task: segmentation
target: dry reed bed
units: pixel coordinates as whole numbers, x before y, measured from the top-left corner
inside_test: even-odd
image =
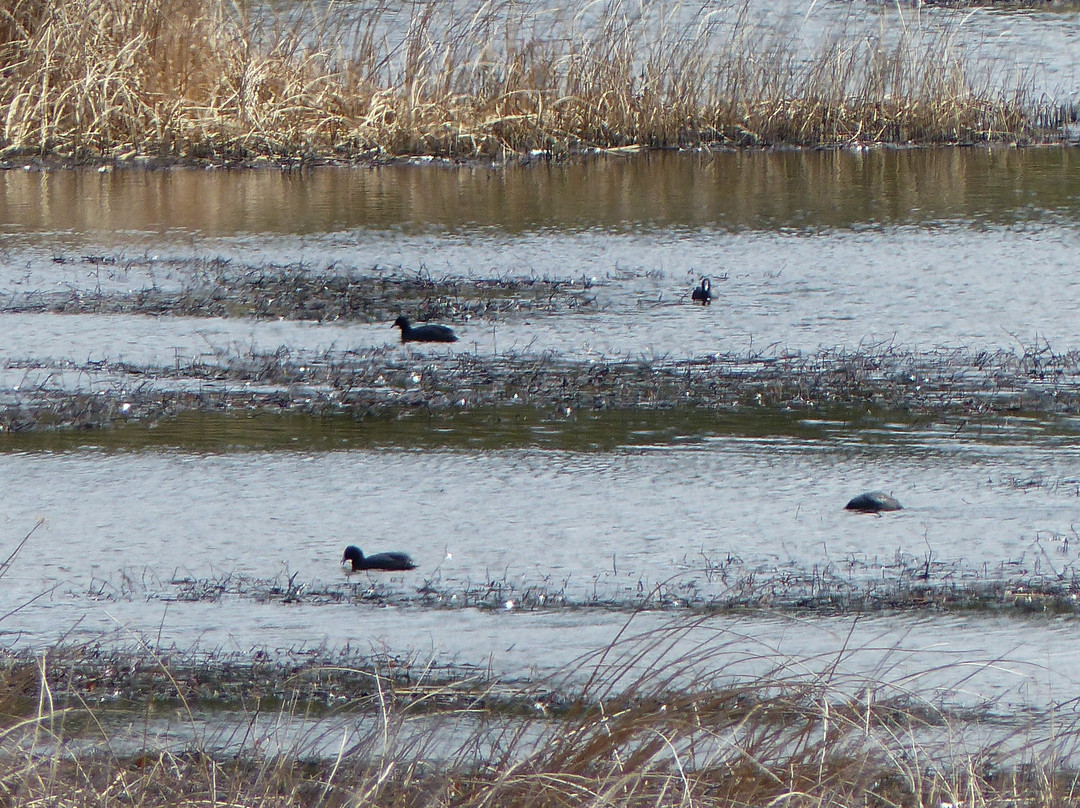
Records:
[[[994,712],[957,713],[913,692],[914,683],[883,685],[886,669],[855,677],[829,668],[819,675],[796,674],[798,661],[783,662],[755,681],[723,683],[723,640],[678,657],[669,651],[698,626],[687,623],[637,636],[628,631],[607,648],[577,662],[565,678],[507,686],[481,676],[455,682],[416,666],[408,677],[384,660],[346,669],[340,662],[300,664],[191,662],[151,649],[128,655],[54,649],[35,658],[7,657],[0,672],[0,784],[6,804],[182,806],[227,805],[530,806],[739,806],[784,805],[969,806],[1063,806],[1076,796],[1077,727],[1066,719],[1030,720],[981,743],[957,743],[966,725]],[[215,756],[212,737],[182,753],[147,745],[136,753],[77,753],[86,737],[107,740],[110,724],[104,687],[122,694],[127,719],[152,728],[162,706],[180,722],[197,723],[204,693],[224,693],[241,705],[236,721],[248,727],[242,752]],[[272,714],[370,713],[375,721],[356,727],[329,757],[263,753],[255,719],[263,709]],[[428,729],[410,735],[406,730],[426,717]],[[457,728],[452,744],[437,742]]]
[[[0,142],[3,156],[53,154],[75,159],[169,158],[230,161],[263,158],[302,161],[424,154],[482,157],[542,150],[556,155],[594,148],[983,142],[1057,138],[1077,110],[1039,97],[1023,78],[999,88],[955,46],[956,31],[839,36],[804,61],[795,35],[766,40],[749,24],[752,8],[734,22],[722,22],[707,10],[678,5],[652,17],[618,0],[575,13],[496,0],[478,4],[422,2],[403,20],[385,5],[296,5],[280,11],[219,0],[12,0],[0,15],[0,105],[5,111]]]

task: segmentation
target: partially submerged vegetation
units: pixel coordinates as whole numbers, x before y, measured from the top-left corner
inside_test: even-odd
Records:
[[[1071,535],[1051,535],[1037,538],[1027,547],[1035,557],[977,566],[959,560],[941,561],[930,548],[921,559],[898,551],[892,558],[870,558],[852,553],[842,562],[821,562],[807,568],[797,563],[749,563],[732,552],[723,557],[691,554],[672,566],[679,571],[662,581],[619,575],[615,558],[607,570],[597,570],[590,580],[577,581],[539,572],[514,578],[505,574],[475,581],[446,577],[437,568],[417,584],[359,576],[348,582],[299,579],[295,572],[268,579],[234,573],[204,580],[181,576],[165,581],[145,581],[145,571],[125,570],[113,577],[93,580],[89,591],[96,602],[136,602],[233,603],[244,600],[260,603],[303,604],[312,608],[342,604],[513,613],[549,611],[660,612],[686,616],[763,615],[833,616],[908,612],[947,613],[995,613],[1020,617],[1028,615],[1080,615],[1080,576],[1067,559]]]
[[[444,669],[414,658],[194,654],[146,646],[135,653],[94,646],[0,655],[0,791],[11,805],[260,806],[679,806],[706,805],[1055,806],[1075,798],[1078,732],[1066,717],[1000,720],[990,704],[966,712],[886,681],[890,676],[794,675],[799,662],[777,658],[773,672],[749,682],[732,677],[708,653],[639,665],[683,630],[631,637],[543,682],[502,682],[481,669]],[[419,6],[403,42],[386,49],[384,8],[339,22],[304,9],[278,17],[206,0],[150,0],[126,4],[15,0],[0,21],[0,97],[4,102],[3,155],[105,160],[315,161],[429,153],[477,158],[538,149],[554,156],[589,148],[986,141],[1054,137],[1075,111],[974,85],[961,64],[909,43],[861,42],[792,71],[784,43],[757,60],[757,42],[707,27],[691,38],[682,27],[652,29],[608,6],[605,25],[583,38],[575,18],[555,38],[518,34],[508,7],[486,6],[468,21],[433,3]],[[856,426],[920,425],[950,433],[996,429],[1006,416],[1037,430],[1073,434],[1080,405],[1080,356],[1041,345],[996,353],[914,353],[889,345],[814,353],[734,352],[683,359],[618,357],[576,362],[551,354],[417,352],[390,346],[314,356],[229,349],[160,366],[6,356],[1,370],[17,381],[0,398],[0,449],[177,446],[206,450],[285,447],[558,445],[587,450],[724,433],[817,436]],[[325,585],[290,578],[169,581],[167,598],[196,601],[245,596],[311,608],[338,603],[427,608],[665,610],[692,627],[732,612],[764,609],[806,614],[961,609],[1076,614],[1080,584],[1069,573],[967,576],[928,557],[898,558],[886,581],[842,566],[792,571],[770,580],[732,558],[693,558],[693,575],[642,586],[638,597],[578,596],[557,580],[527,587],[505,578],[462,587],[433,577],[408,595],[374,582]],[[594,307],[587,282],[312,275],[304,266],[234,270],[210,261],[180,290],[11,295],[3,310],[387,322],[405,300],[420,319],[479,319]],[[96,580],[96,598],[158,597]],[[991,723],[1001,731],[960,746],[955,739]]]
[[[0,311],[334,321],[380,323],[385,344],[372,348],[333,347],[315,354],[284,345],[270,352],[233,344],[191,356],[179,354],[167,365],[144,365],[119,359],[78,361],[9,356],[0,365],[11,381],[0,394],[0,449],[64,448],[86,444],[120,447],[174,446],[197,450],[310,446],[314,449],[383,446],[494,448],[535,445],[594,450],[729,434],[829,439],[861,429],[870,441],[899,424],[991,441],[1005,416],[1011,430],[1074,435],[1080,406],[1080,354],[1042,342],[1016,350],[969,352],[962,349],[908,350],[890,343],[804,353],[777,348],[710,353],[699,357],[629,356],[569,358],[552,351],[498,351],[498,333],[513,318],[602,312],[589,279],[433,277],[429,274],[320,272],[304,266],[244,267],[213,260],[181,262],[179,285],[118,291],[13,292]],[[403,310],[495,335],[495,350],[475,350],[467,335],[460,348],[401,347],[389,321]],[[88,256],[90,266],[117,258]]]
[[[587,150],[667,147],[1010,142],[1060,139],[1077,116],[1075,107],[1040,96],[1023,77],[1004,87],[993,82],[954,43],[955,30],[838,35],[804,58],[797,37],[780,32],[766,38],[752,25],[753,9],[727,20],[709,10],[678,5],[654,16],[615,0],[576,12],[491,0],[473,5],[433,1],[410,6],[407,20],[383,4],[252,6],[212,0],[141,0],[130,2],[15,0],[0,19],[0,104],[6,111],[0,143],[3,156],[46,155],[95,160],[157,159],[304,162],[423,154],[476,158],[535,152],[559,155]]]
[[[862,426],[920,418],[924,423],[945,422],[953,430],[995,430],[993,418],[1066,418],[1041,428],[1072,431],[1070,419],[1080,411],[1080,354],[1056,354],[1049,348],[969,354],[959,350],[919,353],[886,346],[858,351],[830,350],[813,353],[714,354],[694,359],[613,357],[602,361],[571,360],[554,355],[418,353],[392,345],[359,352],[333,352],[319,357],[295,356],[289,349],[177,359],[169,366],[146,367],[117,360],[55,366],[44,360],[6,360],[3,369],[24,379],[0,401],[0,425],[8,447],[30,445],[17,434],[131,425],[133,430],[93,440],[186,444],[179,417],[188,414],[317,416],[325,420],[313,433],[361,445],[415,432],[402,419],[430,415],[471,427],[466,437],[478,446],[545,442],[535,429],[557,427],[554,442],[584,440],[582,448],[621,445],[642,428],[692,436],[732,430],[814,433],[816,427],[799,424],[802,418],[825,418]],[[241,420],[217,422],[242,443],[245,429],[262,430],[267,424]],[[420,445],[455,440],[454,436],[414,436]],[[181,427],[141,438],[135,433],[171,424]],[[81,378],[77,390],[56,382],[55,375]]]
[[[832,615],[903,609],[1075,613],[1080,584],[1066,571],[1034,577],[1029,570],[975,580],[928,555],[898,558],[888,580],[853,569],[857,561],[809,570],[785,569],[771,580],[730,557],[693,559],[694,574],[645,587],[638,599],[580,598],[557,581],[526,589],[507,577],[462,588],[433,576],[406,597],[381,581],[318,586],[293,577],[170,581],[165,599],[202,601],[243,596],[315,611],[342,602],[354,607],[625,610],[630,625],[642,609],[675,618],[671,629],[623,637],[554,677],[504,682],[481,666],[444,668],[412,655],[374,654],[369,658],[292,649],[235,654],[162,648],[136,637],[136,652],[97,645],[0,655],[0,786],[11,805],[74,804],[185,808],[216,803],[249,806],[521,806],[553,808],[591,804],[628,808],[856,805],[995,808],[1068,805],[1077,791],[1077,726],[1068,713],[951,704],[938,688],[891,670],[888,660],[864,675],[843,674],[848,647],[810,666],[764,649],[758,661],[773,668],[761,676],[741,677],[724,666],[725,617],[753,609]],[[857,419],[878,429],[941,419],[948,433],[986,427],[1026,402],[1037,412],[1075,412],[1078,358],[1040,346],[1019,353],[915,355],[888,345],[857,353],[833,351],[813,356],[713,356],[691,361],[569,362],[552,357],[415,354],[395,348],[302,361],[286,350],[150,369],[103,363],[77,369],[113,382],[80,394],[43,384],[11,391],[2,440],[7,448],[76,445],[193,445],[184,441],[219,440],[231,450],[269,440],[277,427],[286,446],[295,436],[332,448],[384,440],[424,447],[424,440],[539,441],[581,430],[574,448],[617,445],[650,434],[702,435],[714,430],[810,435],[828,433],[830,419]],[[132,589],[135,574],[116,584],[96,580],[93,598],[145,601],[158,595]],[[702,627],[718,640],[684,657],[669,652],[686,634]],[[1031,418],[1032,429],[1071,429],[1067,420]],[[959,692],[977,667],[965,660],[953,676]],[[709,596],[703,580],[726,594]]]
[[[402,310],[494,332],[513,317],[599,311],[591,280],[579,279],[433,277],[426,273],[320,273],[303,266],[242,267],[216,260],[183,262],[179,287],[163,289],[155,285],[128,291],[13,292],[0,311],[382,322],[387,344],[362,350],[335,347],[315,355],[283,346],[270,352],[230,345],[154,367],[117,360],[74,362],[10,356],[0,366],[16,382],[0,394],[0,447],[66,446],[90,440],[104,445],[214,448],[214,440],[232,447],[272,447],[276,436],[289,443],[301,432],[313,446],[465,445],[473,448],[540,444],[589,449],[717,434],[780,434],[827,438],[833,422],[846,430],[902,423],[940,424],[950,432],[977,429],[989,436],[1002,415],[1041,431],[1075,432],[1073,417],[1080,412],[1080,351],[1059,352],[1045,341],[1016,350],[970,352],[960,349],[913,352],[890,343],[804,353],[770,347],[685,358],[618,356],[569,359],[554,352],[474,351],[465,340],[461,349],[400,347],[388,321]],[[431,430],[418,416],[438,417],[448,429]],[[93,265],[112,259],[92,255],[84,260]],[[108,428],[87,438],[82,430]]]
[[[232,268],[227,260],[216,259],[208,261],[172,262],[171,267],[185,278],[180,289],[169,291],[153,286],[134,292],[116,293],[74,290],[56,293],[35,292],[0,303],[0,312],[42,312],[76,314],[132,314],[201,317],[241,317],[322,321],[392,321],[407,300],[412,316],[421,321],[440,318],[460,319],[524,312],[553,312],[591,307],[595,302],[587,282],[533,278],[497,278],[474,280],[444,277],[438,279],[423,271],[409,274],[316,273],[303,265]],[[116,264],[120,259],[110,256],[86,256],[81,260],[89,265]],[[139,262],[127,260],[128,269]],[[64,264],[68,259],[53,259]]]

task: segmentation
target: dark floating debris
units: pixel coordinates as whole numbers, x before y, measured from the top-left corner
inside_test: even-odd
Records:
[[[693,290],[692,297],[693,301],[702,303],[702,305],[709,305],[713,296],[711,292],[711,280],[707,277],[703,277],[698,287]]]
[[[851,499],[846,505],[845,509],[859,512],[872,513],[901,510],[902,506],[895,497],[880,491],[871,491],[859,495]]]
[[[400,316],[394,321],[394,326],[401,329],[401,342],[417,341],[430,342],[454,342],[459,339],[449,327],[435,324],[412,327],[407,317]]]
[[[350,544],[345,550],[341,563],[352,562],[352,571],[367,570],[404,571],[415,569],[417,566],[407,554],[399,552],[384,552],[365,557],[360,548]]]

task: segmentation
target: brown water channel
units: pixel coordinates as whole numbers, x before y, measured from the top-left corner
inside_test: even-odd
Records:
[[[4,549],[44,519],[3,577],[0,637],[12,649],[44,647],[59,639],[237,653],[352,648],[475,667],[513,678],[550,674],[612,641],[632,614],[644,630],[677,619],[706,618],[701,631],[732,645],[723,676],[752,677],[783,660],[816,675],[842,657],[849,673],[918,684],[960,704],[994,702],[1005,712],[1074,701],[1080,693],[1072,600],[1080,516],[1080,447],[1071,413],[1051,410],[972,419],[952,414],[760,409],[748,414],[680,407],[673,400],[648,411],[402,409],[409,417],[192,415],[95,430],[0,435]],[[295,359],[392,361],[415,368],[417,390],[428,365],[452,358],[551,357],[581,368],[621,359],[649,362],[702,360],[718,352],[770,357],[819,351],[957,351],[959,356],[1050,348],[1059,357],[1077,349],[1080,160],[1075,149],[972,150],[643,156],[524,167],[406,165],[314,171],[0,172],[0,396],[9,408],[69,396],[146,402],[169,387],[219,389],[188,370],[268,352]],[[382,309],[327,320],[138,308],[210,288],[234,290],[247,278],[284,272],[303,278],[448,280],[461,288],[458,305],[439,309],[463,339],[452,346],[402,348]],[[408,574],[346,576],[337,564],[347,543],[410,552],[420,567]],[[880,518],[844,512],[847,497],[875,487],[894,493],[906,509]],[[483,281],[504,281],[515,305],[463,306]],[[711,274],[718,297],[708,309],[690,304],[689,292],[701,274]],[[431,301],[403,287],[388,305],[408,312]],[[538,278],[558,285],[541,298],[521,291]],[[256,386],[269,393],[296,394],[268,377]]]

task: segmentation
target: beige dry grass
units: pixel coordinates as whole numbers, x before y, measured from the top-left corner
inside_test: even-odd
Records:
[[[571,665],[566,674],[508,695],[485,680],[429,682],[395,673],[385,666],[353,670],[308,668],[279,677],[292,690],[278,694],[278,715],[304,711],[312,680],[346,697],[343,712],[368,716],[367,729],[333,738],[301,737],[295,749],[276,753],[258,727],[275,723],[255,702],[237,713],[231,748],[217,747],[221,738],[193,732],[194,741],[183,752],[155,746],[155,723],[164,713],[195,724],[199,706],[192,693],[214,687],[212,670],[204,664],[198,682],[152,651],[127,661],[95,650],[57,649],[6,664],[0,672],[0,792],[5,805],[108,806],[456,806],[660,808],[670,806],[884,806],[993,808],[1020,805],[1038,808],[1071,804],[1079,782],[1073,768],[1079,729],[1059,715],[1003,730],[981,744],[965,738],[965,724],[978,724],[979,714],[950,713],[931,695],[921,696],[919,680],[893,675],[888,663],[863,675],[841,673],[843,652],[810,675],[802,662],[776,655],[774,670],[751,682],[725,681],[723,632],[691,653],[676,650],[708,621],[678,621],[665,629],[623,634],[608,647]],[[87,685],[118,679],[136,693],[135,672],[142,670],[159,684],[143,705],[118,723],[145,727],[142,748],[125,752],[112,746],[108,699],[89,706]],[[82,689],[74,688],[66,661],[74,656],[83,672]],[[962,665],[953,686],[962,689],[978,671]],[[333,751],[314,759],[301,751],[314,745]],[[174,690],[173,707],[161,703],[161,685]],[[88,674],[90,658],[100,658],[100,678]],[[362,696],[344,689],[350,680]],[[947,669],[928,672],[936,681]],[[334,733],[317,726],[310,733]]]
[[[69,158],[116,159],[139,155],[218,160],[357,158],[401,154],[502,155],[539,149],[559,154],[590,148],[632,148],[723,144],[956,143],[1040,137],[1034,119],[1054,125],[1056,115],[1032,108],[1023,82],[1004,92],[989,83],[952,48],[952,32],[863,38],[839,34],[814,54],[798,54],[795,38],[779,33],[765,43],[746,20],[724,23],[676,3],[661,20],[636,12],[623,0],[606,0],[574,15],[503,0],[485,0],[474,6],[429,0],[406,7],[409,17],[384,5],[289,4],[279,11],[223,0],[9,0],[0,6],[0,108],[5,109],[0,144],[4,154],[54,154]]]

